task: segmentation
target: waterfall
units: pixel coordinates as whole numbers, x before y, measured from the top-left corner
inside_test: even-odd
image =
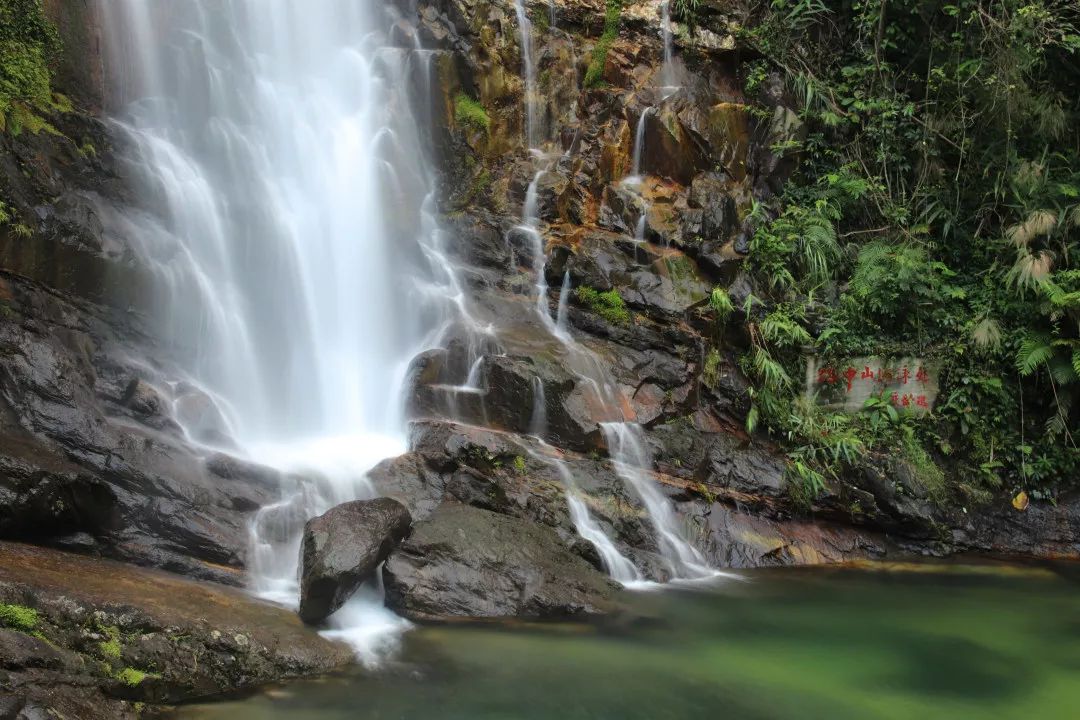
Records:
[[[533,393],[533,409],[530,421],[529,434],[541,439],[547,432],[547,421],[546,396],[543,381],[538,377],[534,377],[532,385]]]
[[[373,494],[363,474],[378,461],[406,448],[402,390],[408,362],[418,351],[434,345],[451,322],[469,322],[453,264],[447,260],[434,210],[433,176],[427,162],[426,106],[416,113],[407,90],[428,83],[431,52],[389,46],[386,32],[396,20],[382,4],[349,0],[110,0],[102,3],[107,41],[111,112],[130,149],[125,170],[139,181],[148,211],[126,219],[143,261],[157,273],[162,330],[187,378],[218,404],[236,451],[305,479],[287,482],[279,503],[263,509],[252,522],[252,581],[257,592],[294,605],[297,600],[297,550],[304,521],[339,502]],[[403,624],[362,593],[329,621],[370,658]]]
[[[644,581],[642,574],[617,548],[592,516],[585,504],[579,496],[580,491],[570,470],[560,458],[554,457],[542,458],[556,469],[562,479],[571,519],[579,535],[594,546],[600,556],[606,570],[613,579],[626,586],[643,585]]]
[[[568,304],[571,291],[571,279],[569,271],[565,271],[562,283],[557,307],[556,322],[556,327],[557,333],[568,336],[567,324]]]
[[[617,423],[609,422],[600,424],[617,473],[638,495],[644,504],[658,537],[660,551],[675,578],[690,580],[714,577],[720,573],[709,567],[702,554],[684,538],[678,527],[677,520],[669,502],[648,473],[652,466],[652,460],[644,446],[639,425],[631,423]]]
[[[631,176],[625,181],[639,181],[642,173],[642,158],[645,140],[646,125],[648,113],[652,109],[647,107],[642,112],[636,125],[635,138],[632,157],[632,169]]]
[[[661,73],[661,81],[665,89],[671,90],[676,88],[673,66],[673,36],[670,9],[671,0],[664,0],[661,4],[661,33],[663,44],[663,63]]]
[[[524,0],[514,0],[515,11],[520,35],[523,72],[525,84],[525,113],[526,117],[525,136],[527,146],[531,149],[538,148],[541,142],[541,134],[538,126],[537,107],[538,94],[536,78],[535,61],[532,40],[532,24],[527,15]]]

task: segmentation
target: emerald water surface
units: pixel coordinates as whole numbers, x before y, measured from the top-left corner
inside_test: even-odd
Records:
[[[384,720],[437,718],[443,720],[598,720],[720,718],[729,720],[915,718],[1063,718],[1080,718],[1080,566],[893,566],[890,570],[796,569],[746,572],[744,581],[726,580],[706,591],[669,590],[631,595],[636,619],[600,626],[546,625],[418,628],[407,635],[397,659],[380,672],[360,671],[281,686],[242,700],[182,709],[180,717],[190,720]]]

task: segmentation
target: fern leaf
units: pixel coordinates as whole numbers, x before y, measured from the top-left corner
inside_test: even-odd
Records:
[[[1016,366],[1022,376],[1030,376],[1040,364],[1047,362],[1054,353],[1049,339],[1042,335],[1029,335],[1023,340],[1017,353]]]

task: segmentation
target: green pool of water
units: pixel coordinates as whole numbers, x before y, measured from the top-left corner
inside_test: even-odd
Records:
[[[395,661],[379,672],[359,671],[281,686],[242,700],[184,708],[179,716],[188,720],[384,720],[437,718],[441,720],[680,720],[688,718],[765,719],[977,718],[1080,719],[1080,567],[966,566],[894,567],[890,570],[806,569],[747,572],[744,581],[726,581],[706,591],[670,591],[633,594],[637,620],[602,626],[442,627],[416,629],[407,635]]]

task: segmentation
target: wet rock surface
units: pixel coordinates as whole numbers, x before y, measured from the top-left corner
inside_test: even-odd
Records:
[[[282,678],[325,672],[351,662],[353,652],[306,629],[293,612],[255,600],[241,591],[207,582],[195,582],[171,574],[29,546],[0,542],[0,603],[33,612],[33,621],[20,627],[0,629],[0,707],[21,705],[27,717],[59,717],[99,720],[139,717],[136,704],[163,705],[226,692]]]
[[[306,523],[301,546],[299,616],[307,623],[318,623],[340,608],[361,584],[373,578],[376,569],[407,534],[411,526],[411,518],[405,506],[389,497],[366,501],[355,501],[339,505]]]
[[[411,537],[389,558],[383,573],[388,607],[411,619],[425,621],[464,618],[524,617],[529,618],[570,618],[615,611],[618,586],[578,556],[573,555],[555,532],[540,525],[458,503],[446,503],[427,519],[417,524]]]

